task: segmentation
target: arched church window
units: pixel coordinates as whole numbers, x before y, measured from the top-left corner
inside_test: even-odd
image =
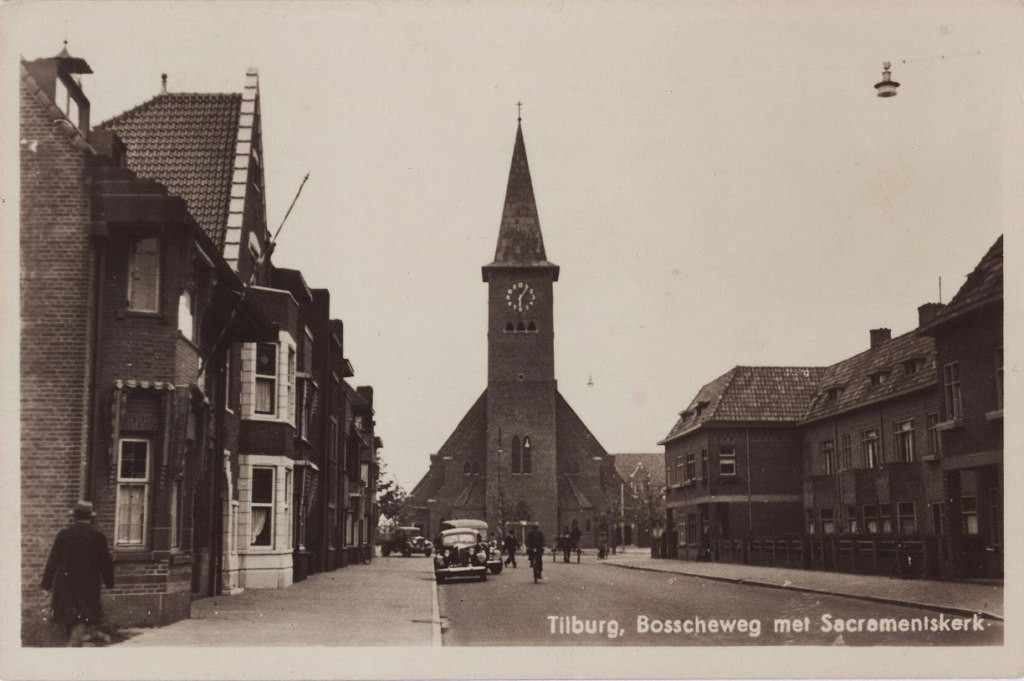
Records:
[[[538,331],[537,327],[535,323],[531,321],[529,323],[527,327],[527,331],[530,332],[536,333]]]
[[[471,465],[468,461],[464,463],[463,472],[464,475],[470,475],[471,471]]]
[[[514,333],[515,329],[513,323],[510,321],[506,324],[505,329],[505,333]]]
[[[512,442],[512,473],[517,474],[521,472],[521,461],[520,442],[518,436],[514,436]]]
[[[480,474],[480,467],[479,462],[475,461],[472,464],[472,472],[475,476]]]
[[[525,435],[523,442],[522,465],[522,471],[524,474],[528,474],[532,473],[532,452],[530,438]]]
[[[525,325],[520,320],[516,326],[516,333],[523,333],[527,330],[526,329]]]

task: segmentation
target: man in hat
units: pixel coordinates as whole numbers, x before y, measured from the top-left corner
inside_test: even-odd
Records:
[[[95,513],[91,502],[79,501],[71,513],[74,520],[71,526],[63,529],[57,534],[46,565],[41,586],[46,591],[52,590],[52,621],[63,626],[67,634],[69,647],[80,647],[92,628],[102,621],[101,594],[101,580],[109,589],[114,587],[113,562],[108,548],[106,535],[90,526]]]
[[[544,533],[540,529],[539,523],[534,522],[526,538],[526,545],[530,563],[534,570],[535,583],[540,577],[543,564],[543,555],[546,549]]]

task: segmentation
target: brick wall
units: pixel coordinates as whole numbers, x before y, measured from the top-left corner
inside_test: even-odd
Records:
[[[21,189],[20,240],[21,328],[20,341],[21,379],[21,495],[23,640],[30,641],[48,633],[43,617],[49,599],[38,590],[42,572],[54,535],[68,523],[68,511],[80,496],[81,465],[87,450],[89,373],[92,348],[90,308],[93,257],[88,234],[90,215],[89,183],[84,153],[76,148],[22,82],[20,96],[20,138],[38,142],[35,153],[22,145],[20,156]]]

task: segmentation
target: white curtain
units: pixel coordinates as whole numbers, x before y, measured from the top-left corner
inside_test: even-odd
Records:
[[[252,508],[252,536],[251,543],[255,545],[262,532],[269,518],[269,508],[263,507]]]

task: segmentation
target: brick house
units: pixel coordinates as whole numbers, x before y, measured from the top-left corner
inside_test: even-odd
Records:
[[[482,267],[483,281],[488,284],[488,385],[437,453],[431,455],[429,470],[412,491],[413,521],[429,535],[437,531],[442,520],[464,518],[487,520],[493,532],[504,532],[503,526],[512,521],[539,521],[549,538],[577,526],[583,534],[583,546],[594,546],[603,533],[609,540],[613,521],[607,510],[618,495],[621,482],[609,455],[558,391],[554,365],[554,286],[559,276],[559,266],[547,260],[521,126],[517,129],[494,261]]]
[[[1003,578],[1003,407],[1003,240],[1001,236],[984,256],[948,305],[929,322],[922,325],[917,333],[934,339],[937,365],[938,397],[936,407],[941,443],[939,467],[943,494],[934,515],[942,531],[942,575],[949,578],[979,577]]]
[[[701,388],[680,416],[671,431],[659,444],[665,445],[666,495],[666,553],[691,560],[703,549],[729,551],[749,537],[799,531],[802,499],[800,493],[802,469],[798,422],[802,419],[824,369],[809,367],[736,367]]]

